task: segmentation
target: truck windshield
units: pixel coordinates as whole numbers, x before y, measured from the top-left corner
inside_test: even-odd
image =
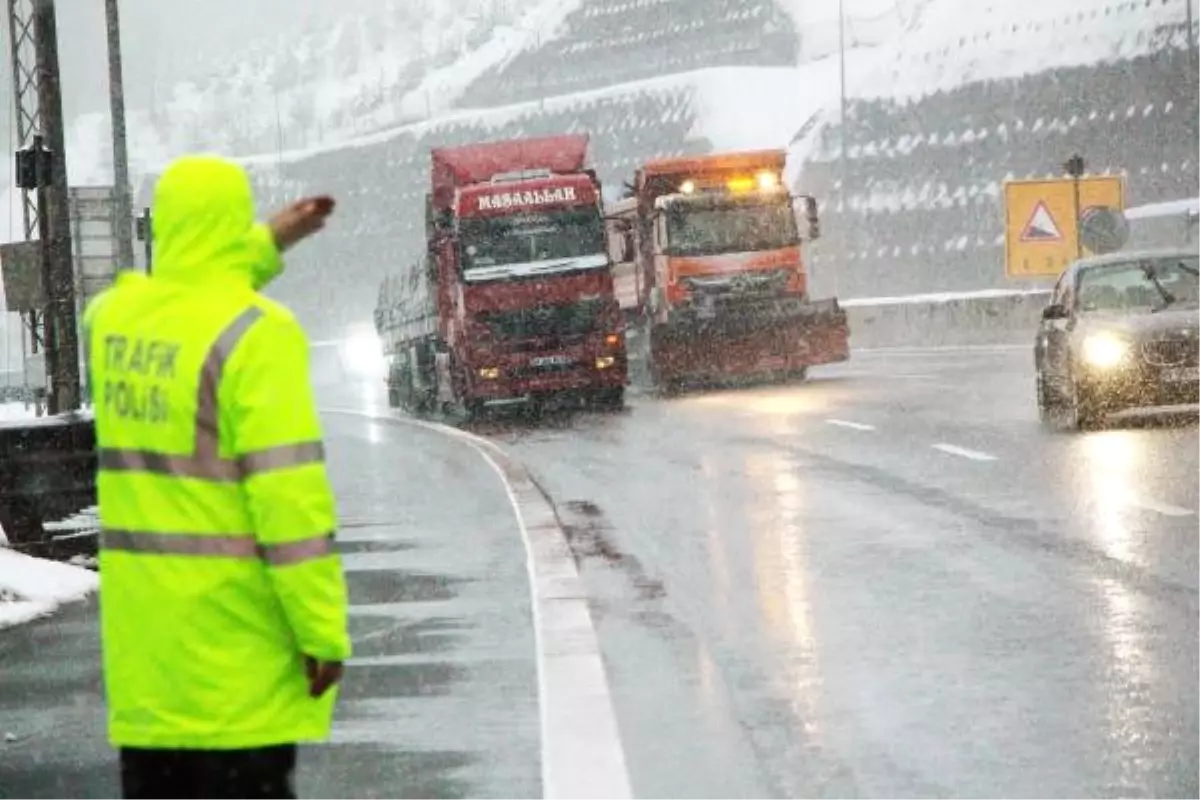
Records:
[[[792,210],[788,204],[775,202],[768,204],[732,204],[721,206],[699,206],[675,205],[667,211],[667,232],[670,254],[682,256],[702,256],[728,253],[770,250],[797,245],[799,238]]]
[[[594,206],[582,208],[487,218],[463,218],[459,229],[462,246],[464,269],[468,272],[479,269],[593,256],[606,253],[604,223],[598,208]]]

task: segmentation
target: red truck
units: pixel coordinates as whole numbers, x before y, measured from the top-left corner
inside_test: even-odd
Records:
[[[804,376],[809,366],[845,361],[849,356],[847,316],[835,299],[811,300],[801,244],[820,235],[815,199],[789,193],[782,179],[786,156],[783,150],[764,150],[658,160],[645,163],[636,171],[628,197],[609,206],[608,224],[618,298],[628,320],[636,363],[648,384],[666,390],[688,383]]]
[[[563,135],[432,149],[431,189],[426,202],[426,253],[423,260],[384,282],[374,318],[388,364],[388,403],[417,411],[462,409],[470,417],[491,406],[514,404],[583,404],[611,408],[623,407],[627,364],[621,312],[616,299],[607,247],[600,181],[587,165],[588,135]]]

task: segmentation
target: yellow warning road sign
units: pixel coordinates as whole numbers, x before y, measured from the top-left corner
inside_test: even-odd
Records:
[[[1015,278],[1057,276],[1078,254],[1079,219],[1091,207],[1105,207],[1124,211],[1124,181],[1118,176],[1082,177],[1079,181],[1079,209],[1075,207],[1075,181],[1070,178],[1009,181],[1004,184],[1006,275]],[[1083,255],[1089,254],[1085,247]]]

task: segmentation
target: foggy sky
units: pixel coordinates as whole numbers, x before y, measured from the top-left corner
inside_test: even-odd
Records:
[[[187,78],[203,76],[256,41],[280,39],[278,47],[307,29],[318,28],[356,11],[369,10],[374,0],[121,0],[120,9],[127,104],[132,108],[148,106],[156,94],[161,101],[169,97],[172,85]],[[108,110],[103,0],[57,0],[65,108],[68,118],[82,113]]]

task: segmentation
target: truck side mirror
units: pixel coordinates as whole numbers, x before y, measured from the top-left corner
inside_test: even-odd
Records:
[[[793,208],[801,240],[812,241],[819,239],[821,235],[817,200],[813,196],[801,195],[795,198]]]
[[[622,232],[621,239],[621,258],[622,262],[630,262],[634,260],[633,230],[629,229]]]
[[[666,218],[664,213],[660,211],[655,214],[654,221],[654,233],[656,250],[660,253],[669,254],[667,230],[666,229]]]

